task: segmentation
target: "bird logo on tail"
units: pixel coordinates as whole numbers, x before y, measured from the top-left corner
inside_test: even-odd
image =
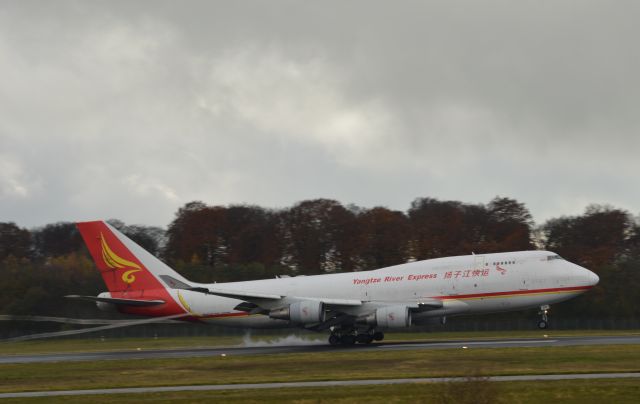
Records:
[[[127,284],[132,284],[136,279],[134,273],[142,270],[139,265],[131,261],[125,259],[117,255],[108,245],[102,233],[100,233],[100,239],[102,250],[102,257],[106,265],[113,270],[132,268],[123,273],[121,279]]]

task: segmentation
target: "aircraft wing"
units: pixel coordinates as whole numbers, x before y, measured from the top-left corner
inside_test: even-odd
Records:
[[[205,293],[242,300],[254,303],[269,301],[275,303],[280,300],[285,299],[289,301],[319,301],[330,306],[361,306],[365,302],[355,299],[343,299],[316,297],[292,296],[287,296],[275,294],[267,294],[256,292],[237,291],[213,289],[208,289]],[[437,309],[443,307],[443,300],[432,298],[422,298],[418,301],[404,302],[414,311],[425,311]]]
[[[268,306],[272,306],[275,303],[286,300],[290,302],[301,301],[319,301],[330,306],[359,306],[363,304],[362,300],[348,299],[321,298],[317,297],[296,297],[273,294],[268,294],[255,292],[239,291],[216,289],[208,289],[205,293],[242,300],[259,305],[267,303]]]
[[[362,300],[309,297],[296,297],[267,293],[251,291],[242,291],[223,288],[208,288],[200,286],[192,286],[166,275],[161,275],[161,277],[169,287],[176,289],[180,289],[209,294],[240,300],[259,306],[264,306],[271,308],[287,303],[299,301],[319,301],[330,306],[359,306],[363,304]]]
[[[289,308],[306,306],[310,309],[320,307],[327,315],[319,315],[319,321],[307,323],[306,328],[315,329],[323,329],[345,323],[353,323],[362,316],[370,315],[379,309],[391,306],[395,307],[404,306],[412,312],[417,313],[443,308],[443,302],[439,299],[426,297],[411,301],[395,301],[391,302],[369,301],[364,301],[357,299],[346,299],[325,297],[291,296],[272,293],[265,293],[261,291],[236,290],[219,287],[190,286],[167,277],[164,281],[173,288],[182,289],[234,299],[243,301],[236,306],[235,310],[247,312],[251,314],[264,314],[274,318],[288,319],[290,313]]]
[[[244,302],[236,306],[236,310],[246,311],[253,314],[258,313],[266,314],[268,310],[296,302],[310,301],[317,302],[322,302],[325,308],[333,312],[336,316],[348,321],[348,317],[371,310],[371,303],[375,306],[394,305],[406,305],[410,311],[418,313],[442,308],[443,304],[442,300],[433,298],[422,298],[417,301],[401,302],[388,302],[388,304],[381,302],[363,302],[362,300],[296,296],[286,296],[275,294],[268,294],[256,292],[221,290],[223,289],[208,289],[205,293],[242,300]]]
[[[283,298],[283,295],[272,294],[268,294],[256,292],[239,291],[218,289],[205,289],[206,291],[204,293],[241,300],[245,300],[249,301],[254,300],[278,300]]]

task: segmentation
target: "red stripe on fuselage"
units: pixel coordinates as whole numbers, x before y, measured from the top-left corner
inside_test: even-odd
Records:
[[[511,291],[497,292],[485,293],[456,295],[438,296],[433,297],[435,298],[444,300],[451,299],[477,298],[486,297],[494,297],[514,295],[541,294],[539,293],[556,293],[578,291],[585,291],[590,289],[594,286],[575,286],[573,287],[553,288]]]

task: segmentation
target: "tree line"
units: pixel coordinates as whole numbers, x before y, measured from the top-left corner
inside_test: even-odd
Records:
[[[593,205],[580,215],[555,218],[536,226],[525,204],[511,198],[497,197],[486,204],[474,204],[425,198],[415,199],[406,212],[381,207],[365,208],[328,199],[305,200],[285,209],[270,209],[249,205],[208,205],[202,202],[190,202],[180,208],[166,230],[156,227],[125,224],[117,220],[108,221],[153,254],[157,255],[188,279],[200,282],[222,282],[267,278],[279,275],[305,275],[374,269],[412,261],[446,256],[537,249],[551,250],[569,260],[592,270],[600,276],[601,282],[593,291],[580,298],[558,306],[557,314],[580,317],[588,315],[601,317],[638,318],[640,313],[640,223],[628,212],[614,207]],[[0,274],[3,280],[3,292],[0,296],[0,311],[5,314],[50,314],[85,315],[94,308],[61,299],[64,294],[96,294],[105,288],[73,223],[56,223],[33,229],[24,229],[13,223],[0,223]]]

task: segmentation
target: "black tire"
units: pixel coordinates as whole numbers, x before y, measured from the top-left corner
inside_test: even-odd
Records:
[[[351,335],[344,335],[340,338],[342,345],[353,345],[355,344],[356,340],[355,336]]]
[[[373,340],[378,341],[382,341],[384,338],[384,333],[379,331],[373,334]]]
[[[359,343],[364,344],[368,344],[372,342],[373,340],[373,336],[369,334],[358,334],[356,337],[356,341]]]
[[[540,320],[537,325],[539,329],[547,329],[548,327],[548,322],[544,320]]]
[[[330,345],[335,346],[340,344],[341,342],[341,338],[334,334],[331,334],[328,340]]]

